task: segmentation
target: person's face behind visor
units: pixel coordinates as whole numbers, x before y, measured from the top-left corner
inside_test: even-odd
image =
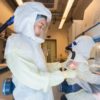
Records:
[[[39,18],[41,19],[37,20],[34,26],[35,35],[38,37],[45,39],[47,30],[48,28],[48,24],[46,19],[44,18]]]

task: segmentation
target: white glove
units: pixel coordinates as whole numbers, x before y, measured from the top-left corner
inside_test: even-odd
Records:
[[[77,74],[75,70],[69,70],[61,72],[63,73],[65,79],[68,78],[75,78]]]

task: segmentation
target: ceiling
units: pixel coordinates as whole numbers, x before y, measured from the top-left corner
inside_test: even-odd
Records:
[[[57,21],[61,21],[62,16],[68,1],[69,0],[22,0],[23,2],[34,1],[42,2],[43,4],[51,10],[53,16],[52,21],[54,23]],[[74,3],[70,11],[66,20],[66,22],[71,22],[76,19],[77,20],[82,20],[84,16],[84,12],[85,10],[88,6],[93,0],[74,0]],[[2,0],[0,1],[4,1],[9,5],[13,12],[14,12],[14,11],[18,5],[16,1],[17,0]]]

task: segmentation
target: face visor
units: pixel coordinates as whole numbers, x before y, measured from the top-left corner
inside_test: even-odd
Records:
[[[40,38],[43,39],[47,38],[46,37],[49,24],[47,21],[47,16],[41,15],[37,15],[35,24],[37,28],[37,32],[36,30],[37,33],[35,35]]]
[[[74,60],[76,54],[74,53],[76,52],[72,50],[72,45],[76,46],[77,44],[75,41],[74,42],[67,46],[65,49],[66,52],[70,52],[71,54],[71,59]]]
[[[89,62],[90,66],[90,70],[94,73],[100,74],[100,42],[98,43],[96,43],[92,49],[90,55]]]

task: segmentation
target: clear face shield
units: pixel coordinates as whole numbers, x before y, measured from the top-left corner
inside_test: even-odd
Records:
[[[47,17],[43,15],[37,15],[36,21],[35,24],[35,35],[40,38],[45,39],[46,37],[49,24],[47,21]]]
[[[41,28],[41,32],[42,31],[39,37],[43,39],[46,39],[48,27],[50,25],[46,24]]]
[[[100,74],[100,42],[98,43],[96,43],[94,47],[92,49],[90,54],[89,65],[90,63],[90,68],[91,72],[92,72],[96,74]]]

